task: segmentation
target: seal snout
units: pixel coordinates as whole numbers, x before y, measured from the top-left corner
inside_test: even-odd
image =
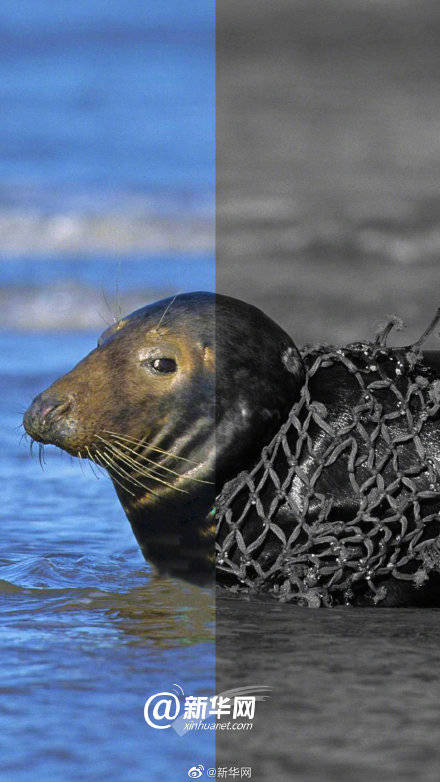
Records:
[[[23,422],[26,432],[35,440],[45,443],[52,443],[57,444],[60,438],[69,427],[66,415],[71,409],[72,403],[70,399],[60,399],[53,395],[49,395],[43,392],[34,399],[24,416]]]

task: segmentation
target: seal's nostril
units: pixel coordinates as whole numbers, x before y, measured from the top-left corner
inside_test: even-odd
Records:
[[[46,405],[40,407],[38,411],[38,414],[41,420],[44,420],[50,412],[54,410],[57,406],[56,405],[48,404],[44,404]]]
[[[40,419],[43,421],[49,416],[59,416],[66,412],[70,407],[70,402],[67,400],[61,400],[50,398],[43,401],[40,407],[39,414]]]
[[[61,399],[55,396],[43,393],[36,397],[24,415],[23,422],[24,428],[28,435],[38,442],[58,444],[59,439],[66,426],[72,426],[68,416],[69,412],[72,407],[72,400],[68,398]]]
[[[53,422],[62,417],[71,407],[71,399],[60,399],[57,397],[41,394],[35,398],[24,416],[24,425],[27,432],[33,436],[38,436],[43,427],[46,427],[49,422]]]

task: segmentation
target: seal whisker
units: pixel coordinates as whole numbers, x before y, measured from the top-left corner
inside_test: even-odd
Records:
[[[169,487],[180,491],[184,491],[183,489],[179,489],[171,484],[161,479],[156,468],[147,468],[141,465],[135,460],[119,449],[115,448],[114,444],[111,444],[110,450],[119,459],[130,468],[134,467],[138,476],[143,477],[150,477],[163,483]],[[179,477],[179,473],[174,473]]]
[[[126,461],[138,470],[140,474],[144,474],[148,475],[152,473],[157,473],[158,469],[164,471],[177,477],[182,477],[182,474],[164,465],[156,463],[154,460],[150,459],[141,453],[136,452],[135,450],[124,444],[118,443],[119,448],[122,448]],[[205,480],[192,476],[185,476],[195,482],[203,484],[212,484],[212,481]],[[146,468],[142,463],[142,459],[154,466],[151,468]],[[128,454],[135,454],[139,459],[134,459]],[[110,446],[115,444],[106,442]],[[192,459],[190,463],[194,463]]]
[[[156,496],[160,496],[160,494],[149,487],[142,483],[127,470],[124,469],[116,460],[112,458],[110,451],[105,451],[101,454],[104,459],[107,457],[106,461],[112,465],[112,469],[118,474],[133,484],[138,486],[148,492]]]
[[[88,463],[92,473],[98,481],[99,479],[100,481],[100,477],[96,472],[93,466],[93,458],[90,450],[88,446],[86,446],[86,450],[88,458]]]
[[[152,470],[151,472],[144,468],[144,475],[170,488],[180,492],[187,493],[184,489],[175,486],[159,477]],[[122,452],[112,444],[111,451],[108,447],[107,452],[109,452],[117,458],[120,458],[127,466],[131,466],[130,464],[124,456],[123,452]],[[149,488],[143,485],[144,484],[139,483],[142,487],[147,489]],[[129,476],[134,480],[135,480],[133,476]],[[133,466],[137,467],[136,462]]]
[[[40,465],[43,471],[46,463],[45,461],[44,450],[44,446],[41,444],[39,444],[38,451],[38,457]]]
[[[133,454],[138,457],[139,461],[130,457],[132,464],[140,470],[144,469],[144,465],[142,465],[142,460],[146,461],[152,465],[156,468],[172,474],[179,477],[181,474],[174,470],[161,464],[156,463],[154,460],[150,459],[146,456],[136,451],[124,443],[119,443],[118,441],[117,446],[123,449],[125,455],[129,458],[126,454]],[[110,447],[115,444],[104,440]],[[104,439],[100,437],[101,441]]]
[[[158,447],[152,445],[146,441],[146,437],[139,440],[116,433],[109,430],[102,430],[114,437],[124,440],[136,446],[140,446],[144,443],[146,443],[146,446],[152,450],[162,454],[170,456],[172,458],[194,464],[198,464],[196,460],[191,459],[177,455],[170,451],[162,449]]]
[[[115,300],[117,323],[121,320],[123,315],[121,303],[121,294],[119,282],[119,278],[122,277],[122,260],[118,261],[117,269],[118,275],[115,280],[115,296],[116,302]]]
[[[120,444],[116,444],[120,447],[118,447],[113,443],[108,443],[108,448],[112,453],[123,461],[126,465],[135,469],[139,475],[143,475],[147,477],[155,473],[157,474],[159,468],[162,469],[167,469],[158,465],[157,466],[153,460],[148,460],[154,466],[150,468],[143,465],[137,460],[132,458]],[[179,473],[169,470],[171,472],[178,477]]]
[[[129,489],[121,479],[116,477],[114,473],[116,471],[112,466],[107,464],[108,465],[101,465],[103,468],[108,470],[110,474],[113,481],[125,491],[133,497],[136,498],[135,493]],[[107,462],[103,455],[101,451],[96,451],[95,455],[95,459],[99,466],[99,463],[98,459]],[[119,475],[118,471],[116,474]]]
[[[166,307],[156,327],[151,330],[158,332],[159,328],[161,325],[166,315],[174,303],[177,298],[179,294],[176,294],[171,300]]]
[[[84,467],[83,462],[83,457],[80,450],[77,452],[77,458],[78,456],[81,471],[83,476],[85,477]]]
[[[121,477],[128,480],[132,483],[147,491],[157,496],[160,496],[149,487],[139,481],[132,475],[127,471],[122,468],[112,457],[110,453],[106,450],[101,453],[101,457],[107,464],[112,465],[111,469],[112,469]]]
[[[101,294],[107,308],[113,320],[112,325],[117,323],[119,319],[113,310],[112,306],[111,306],[106,292],[103,286],[102,286],[101,290]]]
[[[116,445],[124,449],[127,453],[133,454],[136,459],[141,459],[157,466],[159,466],[153,459],[149,459],[142,450],[138,450],[134,448],[129,444],[121,440],[114,438],[116,441]],[[162,469],[166,469],[171,472],[178,475],[179,474],[171,469],[161,465]],[[147,451],[149,449],[149,446],[146,446]],[[114,442],[111,444],[115,444]]]

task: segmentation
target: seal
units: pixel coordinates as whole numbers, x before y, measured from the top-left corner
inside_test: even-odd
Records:
[[[370,482],[372,470],[378,487],[383,476],[393,486],[372,518],[366,518],[374,536],[381,536],[381,515],[388,516],[389,507],[414,500],[409,521],[416,526],[410,548],[422,533],[432,544],[425,556],[430,575],[418,590],[413,583],[381,577],[390,586],[381,605],[440,605],[440,579],[435,570],[440,558],[435,546],[440,530],[440,491],[434,487],[440,472],[440,390],[440,352],[424,352],[410,371],[406,366],[406,349],[374,350],[374,362],[362,345],[348,347],[336,362],[323,362],[321,370],[313,375],[318,353],[301,354],[288,334],[258,309],[234,298],[196,291],[147,305],[122,319],[102,334],[95,349],[72,370],[35,398],[23,419],[26,432],[39,443],[53,444],[78,457],[90,459],[108,472],[145,558],[161,572],[198,584],[227,583],[231,575],[215,560],[214,549],[225,549],[236,571],[249,576],[249,551],[257,572],[275,562],[282,541],[296,539],[306,550],[308,543],[303,534],[321,523],[322,498],[331,498],[331,512],[325,520],[345,526],[353,539],[352,524],[363,512],[353,481]],[[245,521],[216,529],[214,505],[224,486],[238,481],[249,491],[249,474],[277,435],[282,446],[298,452],[297,471],[291,476],[279,454],[264,467],[271,480],[261,480],[259,502],[253,500]],[[375,403],[366,402],[356,417],[357,474],[347,458],[331,458],[322,473],[323,460],[335,431],[347,431],[359,401],[359,376],[374,389]],[[306,432],[303,420],[295,414],[288,437],[284,430],[305,390],[314,403]],[[428,419],[423,421],[418,400],[424,383],[439,399],[430,403]],[[391,521],[385,539],[399,538],[398,523]],[[419,515],[418,495],[429,508],[428,521]],[[261,522],[262,506],[275,509],[268,524]],[[232,509],[237,520],[243,509],[243,497],[238,496]],[[353,603],[370,604],[360,588]],[[407,405],[407,413],[393,408],[397,398]],[[394,376],[393,385],[385,388],[381,376]],[[383,415],[388,419],[385,429],[378,427]],[[408,397],[408,376],[415,391]],[[369,453],[362,453],[363,441],[369,444]],[[369,537],[367,543],[373,545],[378,538]],[[389,437],[396,445],[389,449]]]
[[[290,337],[275,323],[255,307],[230,297],[195,291],[151,304],[121,319],[102,334],[95,349],[66,374],[35,398],[22,420],[26,431],[37,443],[52,444],[77,457],[90,459],[108,472],[145,558],[156,566],[158,571],[199,584],[207,584],[215,577],[213,505],[222,485],[242,470],[249,469],[285,419],[303,381],[303,365],[298,351]],[[280,359],[289,352],[289,369]]]

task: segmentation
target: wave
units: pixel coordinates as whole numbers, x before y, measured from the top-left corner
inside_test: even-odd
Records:
[[[62,594],[82,591],[86,589],[98,590],[102,592],[126,591],[137,586],[143,586],[148,576],[148,571],[137,547],[133,546],[129,549],[100,556],[95,553],[91,556],[83,555],[79,556],[63,553],[40,555],[26,554],[15,560],[1,560],[0,565],[0,593],[11,592],[25,592],[32,589],[38,592],[46,592],[49,597],[51,592],[61,590]],[[119,580],[123,572],[124,584]]]
[[[283,258],[319,260],[338,258],[358,263],[379,260],[400,266],[419,265],[437,260],[440,250],[440,224],[438,214],[439,199],[428,194],[412,199],[394,197],[393,202],[386,196],[381,198],[375,193],[360,203],[353,202],[339,215],[335,215],[328,198],[315,201],[308,195],[298,196],[296,203],[287,197],[271,198],[246,197],[229,199],[228,203],[219,203],[217,211],[217,242],[223,254],[231,260],[254,258]]]
[[[33,254],[92,254],[105,253],[114,255],[145,252],[172,252],[179,251],[194,252],[211,251],[214,245],[214,221],[209,215],[197,212],[189,214],[160,214],[146,210],[93,213],[58,212],[46,214],[36,210],[0,210],[0,252],[3,256],[16,257]]]
[[[311,204],[305,198],[303,214],[298,214],[288,199],[245,198],[220,205],[218,212],[219,245],[232,258],[242,258],[254,254],[320,257],[324,253],[363,259],[383,257],[386,261],[404,265],[437,259],[440,248],[440,225],[433,217],[433,210],[439,204],[415,204],[409,212],[401,205],[397,215],[387,215],[382,219],[373,214],[363,218],[342,216],[341,220],[325,214],[318,218]],[[0,192],[0,258],[54,257],[77,258],[105,256],[109,258],[121,258],[128,255],[179,253],[213,253],[215,246],[215,222],[212,209],[206,205],[193,205],[186,211],[178,207],[145,207],[123,204],[119,211],[108,208],[93,211],[87,203],[84,210],[49,211],[28,209],[2,209]]]

